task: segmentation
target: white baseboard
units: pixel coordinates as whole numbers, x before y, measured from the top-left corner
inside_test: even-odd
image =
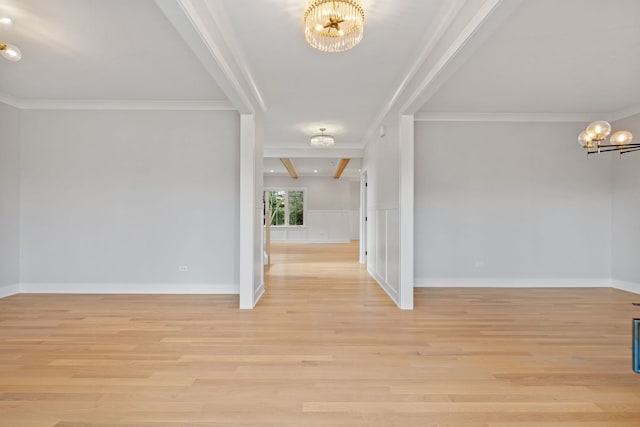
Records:
[[[261,299],[265,292],[265,287],[263,282],[255,291],[254,294],[254,300],[255,304],[253,305],[257,305],[258,301]]]
[[[22,283],[20,286],[20,293],[68,293],[91,294],[239,294],[239,284],[209,284],[203,283],[199,284],[187,283]]]
[[[539,287],[612,287],[612,280],[608,278],[506,278],[446,278],[416,278],[414,282],[414,287],[483,287],[516,288]]]
[[[633,293],[640,294],[640,283],[638,283],[623,281],[614,279],[613,281],[612,279],[612,287],[616,289],[625,291]]]
[[[0,285],[0,298],[2,298],[6,297],[20,293],[20,285],[18,284],[13,284],[9,285]]]
[[[319,240],[314,239],[308,240],[276,240],[272,239],[271,242],[274,243],[290,243],[313,244],[342,244],[349,243],[352,241],[349,239],[341,239]]]
[[[396,304],[396,305],[400,306],[398,291],[394,289],[380,276],[369,268],[367,266],[367,271],[374,279]]]

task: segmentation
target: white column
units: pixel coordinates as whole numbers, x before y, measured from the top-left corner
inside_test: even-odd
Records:
[[[400,120],[399,140],[400,160],[400,230],[400,276],[399,297],[400,309],[413,310],[414,272],[414,115],[401,115]]]
[[[254,249],[256,245],[255,232],[255,182],[255,150],[255,116],[251,114],[241,114],[240,119],[240,210],[239,263],[240,303],[240,309],[252,309],[255,305],[255,280]]]

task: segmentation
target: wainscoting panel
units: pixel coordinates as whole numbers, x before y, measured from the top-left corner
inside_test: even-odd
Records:
[[[399,212],[398,208],[376,208],[368,207],[367,214],[368,219],[367,224],[367,270],[376,280],[396,303],[399,303],[398,297],[399,295]]]
[[[360,240],[360,214],[359,210],[350,210],[349,213],[349,236],[350,240]]]
[[[274,242],[297,242],[320,243],[348,243],[350,240],[350,211],[308,210],[306,214],[305,226],[275,227],[271,227],[271,240]]]

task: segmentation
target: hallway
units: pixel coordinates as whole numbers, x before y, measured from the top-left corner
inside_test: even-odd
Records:
[[[308,311],[314,307],[349,312],[355,309],[369,306],[394,308],[395,306],[387,297],[384,292],[367,273],[366,266],[358,264],[358,254],[359,242],[353,241],[348,244],[321,244],[271,243],[272,259],[271,265],[265,268],[265,286],[268,291],[257,306],[273,308],[282,306],[286,310],[306,306]]]

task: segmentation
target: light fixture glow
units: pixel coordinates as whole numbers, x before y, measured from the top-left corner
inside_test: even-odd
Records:
[[[578,143],[587,150],[587,154],[593,154],[612,151],[618,151],[621,155],[635,151],[640,151],[640,144],[633,143],[633,134],[626,130],[621,130],[613,133],[607,142],[607,138],[611,133],[612,129],[610,123],[603,121],[596,121],[589,124],[585,130],[578,135]]]
[[[588,137],[595,141],[602,141],[606,139],[610,133],[612,128],[608,122],[604,121],[595,121],[588,125],[585,131]]]
[[[313,135],[310,140],[311,146],[324,147],[329,147],[334,145],[335,141],[334,137],[330,135],[325,135],[326,128],[320,128],[320,134]]]
[[[22,53],[16,46],[9,44],[0,42],[0,54],[4,57],[10,61],[15,62],[19,61],[22,57]]]
[[[8,43],[0,42],[0,54],[6,59],[13,62],[17,62],[22,58],[22,54],[20,50],[17,46]],[[11,27],[13,20],[8,17],[0,17],[0,26],[7,28]]]
[[[318,173],[318,170],[316,169],[313,170],[314,173]]]
[[[276,172],[272,169],[271,168],[269,172],[272,173]]]
[[[610,139],[610,143],[613,145],[620,146],[631,144],[633,140],[633,136],[631,132],[622,130],[624,131],[618,131],[613,134]]]
[[[313,47],[324,52],[341,52],[351,49],[362,40],[365,15],[360,0],[309,0],[307,8],[304,13],[305,37],[308,43]]]

